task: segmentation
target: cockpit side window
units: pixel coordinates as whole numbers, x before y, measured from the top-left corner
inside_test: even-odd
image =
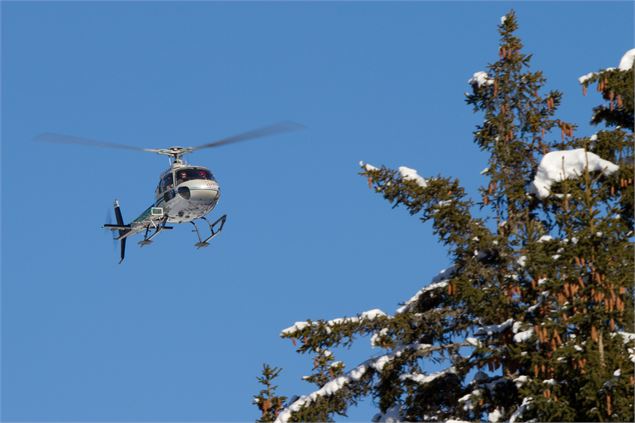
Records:
[[[163,177],[160,183],[160,192],[163,192],[173,187],[173,173],[169,173]]]
[[[202,168],[189,168],[185,169],[180,169],[176,171],[177,184],[190,180],[199,180],[203,179],[208,180],[215,180],[212,174],[209,170]]]

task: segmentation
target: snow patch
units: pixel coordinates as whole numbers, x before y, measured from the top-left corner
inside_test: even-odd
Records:
[[[620,63],[618,69],[622,70],[623,71],[627,71],[631,69],[635,60],[635,49],[631,49],[624,54],[620,61]]]
[[[357,323],[363,321],[371,321],[381,317],[385,317],[388,315],[379,309],[373,309],[362,313],[361,313],[359,317],[352,317],[336,318],[325,322],[326,326],[331,326],[348,323]],[[299,332],[310,326],[317,326],[321,322],[296,322],[295,324],[281,331],[281,336],[291,336],[298,332]]]
[[[517,333],[513,338],[514,342],[518,343],[522,343],[527,341],[532,337],[533,333],[533,329],[530,329],[525,331]]]
[[[379,170],[378,168],[362,161],[360,161],[358,165],[367,171],[375,171]]]
[[[589,171],[601,171],[604,175],[609,175],[620,169],[617,165],[583,149],[576,149],[564,151],[555,151],[548,153],[542,158],[535,177],[530,187],[530,192],[534,193],[541,199],[547,198],[550,194],[551,185],[556,182],[560,182],[566,179],[576,178],[582,175],[588,163],[588,167]]]
[[[623,338],[623,342],[626,343],[635,341],[635,333],[623,332],[618,332],[619,335]]]
[[[409,311],[412,307],[419,299],[422,295],[430,291],[436,290],[447,287],[449,281],[443,281],[431,284],[423,288],[418,292],[409,300],[402,306],[396,310],[396,314],[400,314],[404,312]]]
[[[522,375],[513,379],[513,381],[515,384],[517,388],[519,388],[523,385],[528,382],[529,378],[527,375]]]
[[[489,413],[488,417],[488,421],[493,423],[497,422],[501,419],[502,415],[502,414],[499,408],[496,408],[495,410]]]
[[[525,410],[528,406],[533,400],[533,398],[531,397],[525,397],[527,398],[523,398],[523,400],[521,404],[514,412],[510,417],[509,422],[510,423],[515,423]]]
[[[318,390],[306,396],[303,396],[299,398],[281,412],[277,417],[275,421],[279,423],[286,423],[290,418],[293,412],[298,411],[305,406],[317,400],[319,397],[332,395],[336,393],[346,385],[352,382],[359,381],[366,373],[369,369],[374,364],[372,360],[368,360],[344,375],[336,378],[327,383]]]
[[[419,300],[421,296],[431,291],[435,291],[447,287],[449,279],[453,276],[456,270],[455,265],[448,268],[441,270],[432,280],[430,284],[423,288],[419,291],[412,297],[402,306],[396,310],[396,314],[400,314],[411,310],[414,305]]]
[[[492,85],[494,82],[494,80],[490,78],[486,72],[482,71],[478,71],[473,74],[473,75],[468,81],[471,85],[479,87],[479,88],[485,85]]]
[[[379,343],[380,339],[388,334],[388,328],[382,328],[378,333],[374,333],[371,337],[370,341],[373,348],[380,347]]]
[[[424,375],[416,373],[410,374],[404,374],[400,376],[400,380],[411,380],[419,384],[427,384],[440,377],[442,377],[448,374],[456,374],[456,369],[453,367],[448,368],[448,369],[428,375]]]
[[[282,329],[281,335],[286,335],[301,331],[311,325],[307,322],[302,321],[304,322],[295,322],[295,324],[283,330]]]
[[[465,339],[465,341],[468,345],[478,347],[482,344],[480,342],[477,338],[471,337],[469,337]]]
[[[578,80],[580,84],[584,84],[585,83],[597,74],[594,72],[590,72],[580,77],[579,76]]]
[[[541,243],[553,240],[554,238],[550,235],[542,235],[537,242]]]
[[[410,180],[414,181],[423,188],[427,188],[427,180],[422,177],[418,175],[417,170],[413,169],[404,166],[398,167],[398,169],[402,179],[407,181]]]
[[[360,318],[364,319],[373,320],[377,318],[378,317],[382,317],[387,315],[384,312],[379,309],[374,309],[367,311],[363,312],[360,316]]]
[[[478,329],[475,334],[478,336],[489,335],[491,336],[495,333],[499,333],[504,331],[511,327],[514,321],[511,318],[500,324],[485,326]]]

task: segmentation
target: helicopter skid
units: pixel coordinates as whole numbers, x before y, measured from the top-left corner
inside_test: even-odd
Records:
[[[154,221],[147,225],[145,230],[144,239],[138,242],[141,247],[152,244],[152,239],[157,235],[164,229],[172,229],[172,227],[165,226],[167,222],[168,218],[166,214],[159,223]],[[151,235],[150,231],[153,227],[154,231]]]
[[[199,242],[194,244],[197,249],[203,248],[209,246],[209,242],[215,237],[220,234],[224,226],[227,216],[228,215],[223,215],[213,223],[209,223],[205,217],[201,217],[208,225],[210,229],[211,234],[206,238],[202,240],[198,227],[194,221],[189,222],[194,226],[193,232],[196,232]]]

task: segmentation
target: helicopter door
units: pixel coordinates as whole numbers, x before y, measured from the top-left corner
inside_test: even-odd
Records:
[[[174,187],[173,178],[173,173],[171,172],[169,173],[163,177],[160,183],[160,192],[165,192],[165,191],[170,189]]]
[[[162,196],[164,201],[166,202],[172,199],[175,195],[173,188],[174,187],[173,178],[173,173],[171,172],[164,176],[161,180],[159,184],[158,191],[158,197]]]

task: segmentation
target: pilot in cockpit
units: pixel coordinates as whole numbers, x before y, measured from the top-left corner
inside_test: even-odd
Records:
[[[187,173],[184,171],[180,171],[182,172],[178,172],[177,177],[177,184],[179,184],[187,180]]]

